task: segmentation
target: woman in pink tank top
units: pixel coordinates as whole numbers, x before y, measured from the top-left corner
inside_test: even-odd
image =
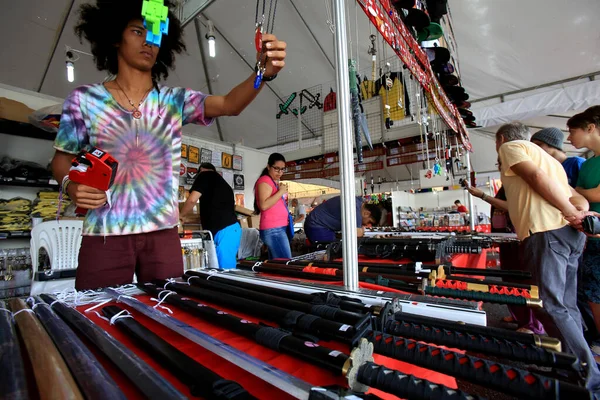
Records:
[[[268,247],[270,259],[284,258],[287,259],[291,258],[291,252],[290,243],[287,234],[287,227],[289,222],[287,204],[287,195],[288,189],[286,184],[279,184],[280,179],[285,170],[286,163],[284,156],[278,153],[274,153],[269,156],[268,164],[257,181],[254,188],[255,198],[255,212],[260,215],[260,238]]]

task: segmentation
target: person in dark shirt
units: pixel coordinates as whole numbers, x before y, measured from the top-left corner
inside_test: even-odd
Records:
[[[540,130],[531,137],[531,142],[537,145],[562,164],[568,178],[568,182],[571,187],[575,188],[577,184],[580,169],[582,165],[586,160],[581,157],[567,157],[567,156],[563,149],[564,135],[560,129],[551,127]]]
[[[195,204],[200,200],[200,216],[203,229],[208,230],[213,234],[219,267],[223,269],[231,269],[236,267],[236,258],[240,244],[242,232],[235,213],[234,193],[231,187],[216,170],[212,164],[203,162],[200,166],[200,173],[195,180],[190,191],[190,194],[180,214],[182,218],[191,212]]]
[[[342,229],[342,223],[341,198],[338,196],[332,198],[313,209],[306,219],[304,228],[307,238],[312,242],[331,242],[336,240],[335,234]],[[381,217],[381,212],[377,205],[364,203],[362,197],[356,197],[357,236],[361,238],[364,234],[363,226],[368,225],[377,225]]]

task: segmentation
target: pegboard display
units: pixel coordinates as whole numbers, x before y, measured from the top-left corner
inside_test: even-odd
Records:
[[[385,60],[376,61],[375,71],[370,63],[367,68],[358,69],[357,85],[359,90],[360,108],[366,122],[370,139],[373,144],[381,143],[391,140],[427,133],[427,125],[432,118],[438,120],[436,130],[448,129],[434,110],[430,95],[426,94],[418,83],[403,66],[398,57],[393,56]],[[299,122],[293,112],[298,112],[300,92],[296,92],[289,96],[285,102],[277,104],[278,126],[278,150],[288,152],[301,148],[320,147],[319,151],[323,154],[339,151],[339,135],[337,101],[337,90],[334,80],[306,90],[310,92],[321,93],[323,109],[315,108],[311,114],[307,108],[301,116],[302,122],[303,142],[301,146],[298,140]],[[367,150],[367,138],[361,133],[362,148]],[[352,143],[355,148],[354,122],[352,119]]]
[[[277,141],[278,147],[286,146],[286,151],[291,151],[300,149],[300,138],[302,141],[322,137],[323,133],[323,99],[322,85],[318,85],[295,92],[286,97],[284,103],[278,102],[277,104],[275,114],[277,121]]]

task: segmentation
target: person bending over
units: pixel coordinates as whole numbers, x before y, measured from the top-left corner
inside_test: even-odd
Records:
[[[336,240],[336,233],[342,230],[342,222],[341,197],[337,196],[330,199],[313,209],[307,218],[304,227],[307,238],[312,242],[332,242]],[[356,197],[356,213],[357,227],[356,232],[358,237],[364,236],[364,231],[363,226],[369,225],[374,226],[379,223],[381,216],[381,212],[377,205],[364,203],[362,197]]]
[[[211,163],[201,163],[200,168],[200,173],[196,178],[191,188],[189,197],[186,201],[180,214],[181,218],[185,218],[192,211],[195,204],[200,200],[200,216],[203,229],[211,231],[214,241],[219,267],[223,269],[231,269],[236,268],[237,255],[240,244],[242,232],[235,213],[235,203],[233,190]]]
[[[160,85],[174,67],[175,55],[186,50],[180,23],[173,11],[173,2],[166,1],[170,23],[168,34],[163,37],[161,48],[148,44],[142,16],[142,0],[100,0],[82,5],[75,30],[80,39],[89,40],[97,69],[111,74],[115,78],[107,82],[81,86],[72,91],[65,100],[58,133],[54,145],[56,151],[52,161],[53,176],[62,184],[62,189],[78,207],[88,209],[84,225],[75,286],[79,290],[131,283],[135,272],[140,282],[180,276],[183,271],[180,242],[177,231],[179,171],[181,155],[182,126],[191,123],[209,126],[215,117],[239,115],[260,93],[254,89],[254,72],[224,96],[208,96],[196,90]],[[110,153],[120,164],[109,197],[103,192],[88,186],[69,181],[68,176],[72,158],[82,150],[88,150],[93,146]],[[272,35],[263,34],[263,43],[267,49],[266,80],[272,79],[284,66],[286,44]]]

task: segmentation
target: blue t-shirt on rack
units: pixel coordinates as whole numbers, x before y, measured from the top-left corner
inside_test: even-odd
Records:
[[[582,165],[586,160],[581,157],[568,157],[562,164],[563,167],[566,173],[568,178],[568,182],[571,187],[575,188],[577,184],[580,170]]]

